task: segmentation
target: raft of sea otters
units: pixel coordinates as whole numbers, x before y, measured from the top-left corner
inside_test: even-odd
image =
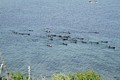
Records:
[[[77,43],[88,44],[95,44],[96,45],[103,44],[109,49],[113,49],[114,50],[117,48],[114,46],[112,46],[108,44],[110,42],[108,41],[93,41],[85,40],[85,38],[83,37],[71,37],[70,34],[72,34],[72,33],[68,31],[69,32],[62,32],[62,34],[56,34],[54,33],[53,35],[50,28],[46,28],[45,31],[46,34],[47,32],[47,36],[44,38],[46,38],[50,41],[47,42],[53,42],[57,40],[58,41],[62,41],[61,44],[62,45],[68,46],[70,42],[71,43],[79,44]],[[20,35],[25,35],[30,36],[31,34],[30,33],[26,33],[20,32],[12,31],[13,34]],[[46,46],[50,47],[54,47],[53,46],[51,43],[47,43]],[[99,34],[99,32],[86,32],[89,33]],[[33,30],[28,30],[29,32],[33,32]],[[83,33],[85,33],[84,31]]]
[[[102,44],[106,44],[106,45],[107,48],[111,49],[115,49],[116,47],[109,45],[106,43],[109,43],[109,41],[95,41],[97,42],[91,41],[86,41],[85,38],[81,37],[83,38],[79,37],[72,38],[71,35],[70,37],[71,32],[61,32],[63,33],[67,33],[65,34],[52,34],[50,29],[48,27],[45,31],[47,34],[47,38],[51,41],[57,40],[55,39],[58,38],[56,39],[61,40],[64,42],[61,44],[66,46],[70,43],[66,43],[65,41],[69,41],[69,42],[77,44],[77,43],[90,44],[96,44],[97,45]],[[99,34],[99,32],[86,32],[89,33]],[[52,45],[51,44],[47,44],[48,47],[52,47]],[[85,33],[84,31],[83,33]],[[69,35],[66,35],[67,34]]]

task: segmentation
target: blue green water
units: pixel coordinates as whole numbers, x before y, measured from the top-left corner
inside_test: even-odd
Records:
[[[35,78],[41,78],[41,76],[45,76],[49,77],[56,73],[64,73],[66,74],[85,71],[93,69],[103,77],[107,80],[120,80],[120,8],[120,0],[98,0],[96,4],[88,3],[88,0],[0,0],[0,47],[2,50],[3,56],[5,57],[10,71],[16,71],[14,72],[22,71],[23,73],[27,73],[27,68],[30,64],[31,68],[31,73],[35,80],[38,80]],[[51,42],[47,36],[51,34],[64,35],[68,35],[72,38],[84,38],[84,41],[88,42],[88,43],[87,44],[80,42],[76,44],[70,41],[63,41],[56,36]],[[90,41],[97,42],[104,41],[108,41],[108,43],[93,44],[89,43]],[[30,33],[30,35],[23,35],[15,34],[12,32],[25,33]],[[109,49],[108,46],[115,46],[115,49]],[[47,28],[50,28],[50,33],[46,33]],[[52,47],[45,46],[48,44],[52,45]],[[67,46],[61,44],[63,43],[69,44]],[[92,32],[99,32],[97,34]],[[66,33],[70,32],[71,34]]]

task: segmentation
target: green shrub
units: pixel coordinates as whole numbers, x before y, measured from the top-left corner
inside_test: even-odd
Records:
[[[23,75],[23,74],[19,72],[16,74],[15,75],[12,71],[11,76],[11,78],[14,80],[28,80],[28,75],[27,74]],[[32,80],[32,79],[33,78],[29,79]]]
[[[52,80],[70,80],[70,77],[63,74],[57,74],[53,76]]]
[[[53,76],[52,80],[103,80],[105,79],[101,78],[99,74],[97,74],[92,70],[87,72],[81,73],[71,74],[67,75],[59,74]]]

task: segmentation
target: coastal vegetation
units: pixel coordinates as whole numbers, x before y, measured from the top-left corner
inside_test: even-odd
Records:
[[[94,70],[92,70],[90,71],[81,73],[81,72],[73,74],[66,75],[62,74],[55,74],[52,79],[53,80],[104,80],[100,75],[94,72]]]
[[[59,73],[61,74],[54,74],[52,78],[50,79],[53,80],[104,80],[100,75],[94,72],[94,70],[90,70],[92,71],[82,72],[83,73],[79,72],[74,74],[69,74],[67,75]],[[23,74],[19,72],[16,74],[12,72],[10,75],[10,76],[9,80],[32,80],[32,78],[28,79],[28,74]],[[4,77],[0,77],[0,80],[8,80]]]
[[[0,76],[0,80],[32,80],[32,78],[28,79],[29,78],[28,74],[23,74],[20,72],[19,72],[16,74],[13,72],[9,74],[9,78],[6,77],[8,76]]]

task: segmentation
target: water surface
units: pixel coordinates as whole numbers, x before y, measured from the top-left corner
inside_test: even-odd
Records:
[[[38,80],[35,78],[41,78],[41,76],[52,76],[52,74],[61,72],[66,74],[89,70],[93,69],[103,77],[107,80],[120,80],[120,34],[120,8],[120,0],[98,0],[96,4],[92,4],[88,3],[88,0],[33,0],[1,0],[0,3],[0,48],[2,49],[3,55],[6,59],[8,66],[9,70],[17,72],[20,71],[27,74],[27,68],[30,64],[32,76],[35,77],[34,80]],[[68,35],[72,38],[84,38],[87,44],[79,42],[76,44],[69,41],[63,41],[57,37],[51,42],[47,36],[48,34]],[[91,44],[89,43],[90,41],[94,42],[107,41],[109,43]],[[30,33],[30,35],[24,35],[14,34],[14,32],[23,33]],[[109,45],[115,47],[115,50],[107,48]],[[46,33],[47,28],[49,28],[51,32],[50,33]],[[52,45],[52,47],[45,46],[48,44]],[[62,45],[62,43],[66,43],[69,45]],[[99,32],[97,34],[92,32]],[[66,33],[70,32],[71,34]]]

